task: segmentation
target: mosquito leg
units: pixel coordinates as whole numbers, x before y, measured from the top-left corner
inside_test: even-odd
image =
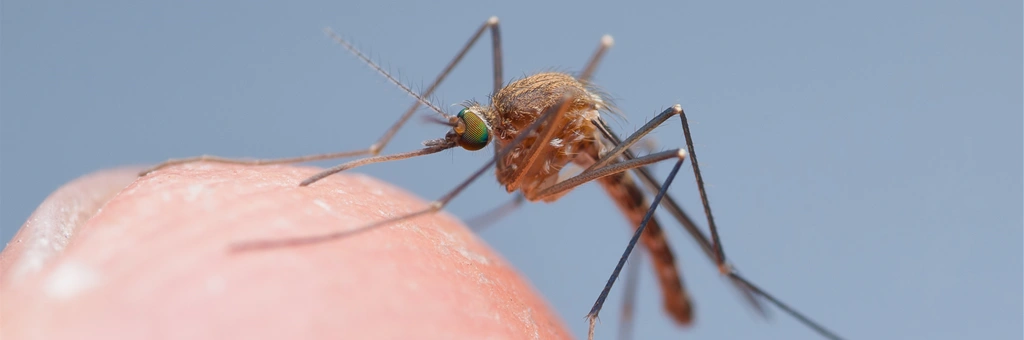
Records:
[[[685,229],[703,250],[708,259],[717,265],[714,247],[708,237],[702,232],[671,195],[666,195],[662,202],[662,207],[668,210],[673,217],[683,225]],[[746,286],[733,281],[734,286],[740,291],[747,303],[763,316],[767,313],[755,294]],[[633,170],[652,193],[656,193],[659,186],[650,170],[644,166]],[[623,144],[622,140],[608,127],[603,120],[592,121],[607,140],[616,146]],[[637,158],[632,150],[624,149],[623,158],[627,160]]]
[[[527,199],[532,201],[541,200],[549,197],[563,194],[567,191],[586,183],[607,176],[619,173],[672,158],[685,159],[687,155],[685,150],[681,149],[674,149],[651,154],[633,159],[611,164],[600,168],[586,170],[578,175],[569,178],[543,189],[533,195],[527,194]]]
[[[801,322],[814,330],[824,337],[830,339],[838,340],[842,339],[840,336],[807,317],[803,314],[785,303],[777,299],[734,271],[727,273],[731,278],[741,283],[759,295],[764,297],[779,308],[796,318]]]
[[[656,116],[647,122],[624,141],[619,142],[613,149],[607,152],[594,164],[589,167],[591,169],[602,167],[617,159],[622,154],[648,134],[667,120],[673,116],[678,115],[683,112],[681,106],[675,105]]]
[[[498,18],[495,16],[490,18],[479,27],[451,61],[445,67],[423,93],[417,95],[406,87],[348,42],[329,29],[325,31],[336,42],[344,47],[365,63],[369,65],[404,90],[413,95],[417,99],[403,115],[373,144],[367,150],[366,154],[377,155],[387,145],[397,132],[411,117],[420,105],[424,104],[441,113],[442,112],[424,99],[430,97],[439,86],[475,44],[487,29],[491,30],[494,77],[494,92],[500,90],[502,81],[502,52]]]
[[[642,260],[645,255],[643,251],[638,251],[634,256],[634,262],[627,264],[627,269],[625,285],[623,291],[623,300],[618,337],[619,340],[627,340],[632,338],[636,300],[637,296],[638,287],[637,287]]]
[[[691,152],[691,162],[694,172],[702,202],[709,225],[709,229],[712,235],[712,250],[715,256],[712,258],[723,275],[734,272],[734,268],[726,262],[723,248],[710,209],[702,176],[700,174],[698,163],[694,154],[695,150],[690,133],[687,119],[684,112],[680,111],[680,118],[687,144],[688,151]],[[777,301],[774,297],[758,294],[754,291],[750,285],[744,284],[735,278],[730,276],[730,281],[743,295],[748,304],[754,307],[756,311],[763,316],[767,316],[767,312],[757,297],[762,296]],[[701,232],[702,241],[706,244],[708,241]],[[799,319],[806,320],[802,315],[793,315]],[[808,325],[816,329],[821,327],[815,324]],[[782,308],[785,310],[791,310],[787,308]]]
[[[593,340],[594,332],[599,312],[603,305],[615,281],[619,275],[629,256],[636,244],[640,238],[648,223],[652,218],[655,211],[682,165],[685,157],[685,153],[679,152],[680,157],[675,164],[659,191],[647,212],[644,216],[642,221],[634,233],[616,266],[606,284],[587,317],[589,321],[588,339]]]
[[[584,69],[577,78],[586,84],[592,77],[598,65],[606,52],[614,43],[613,38],[609,35],[604,35],[601,39],[600,45],[585,65],[586,65]]]
[[[497,220],[499,220],[520,207],[525,201],[525,197],[520,193],[516,193],[512,199],[503,204],[475,217],[468,219],[465,223],[475,232],[479,232],[488,227]]]
[[[714,253],[714,249],[708,237],[702,232],[671,195],[666,195],[662,202],[662,206],[679,222],[683,225],[684,229],[690,234],[692,239],[699,245],[709,260],[717,266]],[[751,307],[764,317],[767,317],[767,312],[755,293],[748,287],[733,280],[731,282]],[[657,192],[659,185],[648,167],[640,167],[633,170],[652,194]],[[623,142],[602,120],[592,121],[607,140],[617,146]],[[624,159],[632,159],[636,157],[632,150],[626,150],[623,154]]]
[[[322,171],[306,179],[300,183],[300,186],[307,186],[333,174],[361,166],[377,163],[406,159],[435,153],[455,147],[457,144],[451,140],[442,139],[430,141],[432,144],[423,149],[402,153],[387,155],[370,157],[354,160]]]
[[[499,20],[497,16],[493,16],[488,19],[487,23],[490,27],[492,44],[492,56],[493,78],[493,93],[497,93],[503,86],[504,81],[503,74],[503,55],[501,41],[500,29],[498,24]],[[460,55],[465,53],[464,51]]]
[[[561,194],[578,186],[596,179],[675,157],[682,159],[686,157],[686,151],[680,149],[664,151],[647,155],[642,157],[633,157],[627,160],[612,164],[608,164],[617,159],[632,146],[669,118],[683,112],[679,105],[675,105],[659,114],[610,151],[602,155],[600,159],[581,173],[558,182],[533,194],[527,193],[527,199],[534,201]],[[538,140],[548,140],[556,129],[550,129]]]
[[[707,220],[715,252],[717,262],[721,273],[725,274],[729,272],[726,267],[726,260],[724,252],[708,201],[703,179],[700,173],[698,162],[694,153],[695,152],[686,116],[680,108],[680,115],[681,123],[687,145],[688,152],[690,153],[690,160],[697,183],[699,193]]]
[[[558,104],[547,109],[540,117],[500,150],[496,152],[493,158],[467,178],[439,199],[433,202],[426,208],[400,216],[384,220],[354,229],[315,235],[282,239],[274,239],[250,241],[235,244],[231,248],[235,251],[246,251],[315,244],[321,243],[345,237],[424,215],[428,215],[441,210],[453,199],[474,181],[483,174],[500,159],[504,157],[509,153],[542,125],[560,118],[570,106],[568,103],[571,98],[566,97]]]
[[[698,244],[712,262],[714,262],[713,247],[708,239],[681,207],[681,205],[677,204],[671,195],[666,195],[662,202],[662,206],[682,224],[686,230]],[[650,192],[656,193],[659,187],[659,185],[648,168],[644,167],[633,169],[641,180],[648,188]],[[603,120],[591,121],[598,129],[613,145],[617,146],[623,143],[621,139],[611,130]],[[635,154],[628,149],[622,153],[625,159],[632,159],[636,158]]]
[[[298,157],[275,159],[234,159],[208,155],[178,159],[171,159],[140,172],[139,176],[144,176],[157,170],[176,165],[197,162],[211,162],[229,164],[254,165],[263,165],[282,164],[297,163],[340,158],[355,156],[367,153],[364,151],[350,151],[343,152],[302,156]]]
[[[812,320],[802,313],[789,306],[765,291],[756,286],[737,272],[733,266],[726,262],[724,253],[716,227],[714,223],[703,180],[699,169],[689,128],[685,113],[680,113],[680,119],[690,155],[691,162],[709,227],[715,247],[718,265],[720,272],[728,277],[738,286],[743,286],[768,300],[773,304],[823,336],[830,339],[840,339],[840,337],[820,324]]]

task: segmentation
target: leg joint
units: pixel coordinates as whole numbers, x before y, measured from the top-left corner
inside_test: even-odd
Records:
[[[677,157],[681,160],[686,159],[688,155],[688,154],[686,150],[687,149],[679,148],[675,151],[677,151]]]

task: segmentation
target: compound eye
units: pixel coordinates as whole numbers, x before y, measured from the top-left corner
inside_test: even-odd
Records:
[[[459,146],[466,150],[473,151],[479,150],[485,147],[489,141],[489,129],[485,121],[476,113],[464,107],[457,115],[459,119],[458,126],[454,129],[459,136],[458,142]]]

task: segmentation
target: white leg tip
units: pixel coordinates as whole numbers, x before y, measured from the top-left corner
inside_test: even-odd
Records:
[[[610,47],[614,44],[614,40],[612,36],[607,34],[601,37],[601,44],[606,47]]]
[[[494,25],[498,24],[499,20],[500,19],[496,16],[491,16],[487,21],[488,24],[493,26]]]

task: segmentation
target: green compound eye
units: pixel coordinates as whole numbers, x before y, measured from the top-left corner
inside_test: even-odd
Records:
[[[459,125],[463,126],[462,132],[457,126],[456,131],[460,137],[458,141],[459,146],[470,151],[475,151],[483,148],[489,143],[489,130],[484,120],[474,112],[467,108],[463,108],[457,115],[460,120]]]

